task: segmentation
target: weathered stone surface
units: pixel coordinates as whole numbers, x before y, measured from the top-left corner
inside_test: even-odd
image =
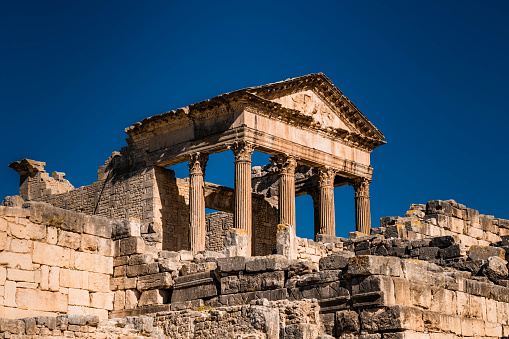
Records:
[[[355,256],[353,252],[347,251],[341,251],[320,259],[319,266],[320,270],[331,270],[342,269],[346,268],[348,264],[351,257]]]
[[[505,259],[505,251],[502,249],[497,247],[489,246],[483,246],[473,245],[475,246],[471,246],[468,252],[468,257],[473,260],[488,260],[489,257],[496,256],[500,257],[501,259]]]
[[[169,292],[166,290],[154,289],[156,290],[149,290],[142,292],[142,293],[139,300],[139,306],[143,306],[157,304],[162,304],[166,303],[169,297]]]
[[[161,259],[161,257],[158,261],[159,269],[162,272],[166,272],[179,271],[182,267],[182,262],[171,259]]]
[[[153,289],[167,289],[171,287],[173,283],[172,277],[170,273],[166,272],[161,273],[146,275],[138,277],[137,286],[136,286],[139,291],[143,291]]]
[[[171,300],[171,302],[180,302],[197,299],[212,297],[218,295],[218,287],[216,284],[214,274],[212,271],[185,276],[175,278]]]
[[[493,256],[488,258],[488,262],[483,271],[484,275],[485,275],[492,281],[496,282],[500,280],[503,280],[507,278],[509,274],[507,265],[507,261],[497,256]]]
[[[145,275],[154,274],[159,272],[159,264],[157,263],[149,263],[151,264],[147,264],[135,265],[134,266],[128,265],[126,268],[126,275],[129,277],[143,276]]]
[[[235,256],[237,257],[223,258],[218,258],[217,260],[217,264],[218,272],[222,273],[223,271],[224,273],[237,272],[242,271],[246,269],[246,264],[247,258],[242,256]]]
[[[422,315],[422,311],[416,308],[403,306],[393,306],[385,308],[364,310],[360,313],[361,327],[365,330],[372,332],[385,331],[413,330],[420,331],[424,330],[424,324]]]
[[[357,333],[360,331],[360,327],[359,314],[354,311],[350,311],[344,310],[346,311],[340,311],[336,312],[336,331],[334,335],[339,336],[345,333]]]
[[[260,272],[264,271],[285,270],[289,266],[289,262],[287,258],[281,255],[272,255],[264,257],[258,257],[250,258],[246,263],[246,272]]]
[[[394,276],[402,276],[403,273],[401,267],[400,259],[392,257],[380,257],[367,255],[363,256],[353,257],[349,259],[347,274],[351,276],[361,275],[382,274]]]

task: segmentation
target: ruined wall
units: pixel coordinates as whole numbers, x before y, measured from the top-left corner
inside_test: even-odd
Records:
[[[460,243],[468,247],[474,245],[488,246],[490,243],[494,243],[500,241],[502,236],[509,235],[509,220],[502,219],[492,216],[479,214],[479,211],[457,203],[453,200],[442,201],[440,200],[431,201],[426,204],[412,204],[404,217],[389,217],[381,218],[380,228],[372,229],[371,234],[382,234],[388,237],[394,237],[415,240],[428,237],[447,236],[449,235],[457,237]]]
[[[90,216],[53,207],[47,204],[30,202],[25,204],[24,208],[0,206],[0,317],[9,318],[19,318],[40,315],[55,316],[59,314],[94,314],[106,320],[109,310],[113,309],[113,295],[110,291],[110,276],[113,272],[113,242],[111,238],[112,222],[102,217]]]
[[[209,214],[205,215],[206,221],[206,249],[212,251],[222,251],[225,246],[224,238],[225,239],[227,230],[233,227],[233,214],[225,212],[217,212]]]

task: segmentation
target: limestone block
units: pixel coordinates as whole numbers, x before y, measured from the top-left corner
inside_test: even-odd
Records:
[[[63,230],[59,230],[58,233],[57,245],[59,246],[66,247],[76,250],[76,249],[80,248],[81,242],[81,235],[77,233],[65,231]]]
[[[167,259],[175,261],[177,261],[181,260],[180,256],[180,252],[171,251],[163,250],[158,253],[158,258],[161,259]]]
[[[32,270],[32,256],[29,254],[16,253],[8,252],[2,251],[4,252],[0,252],[0,265],[4,265],[11,268],[17,268],[25,270]],[[34,257],[35,259],[35,254]]]
[[[8,228],[10,232],[10,235],[19,239],[26,239],[28,238],[27,233],[27,229],[26,225],[22,225],[14,222],[9,222],[8,224]]]
[[[440,312],[452,315],[456,315],[457,311],[456,304],[457,306],[456,294],[455,292],[438,286],[432,286],[432,298],[431,303],[430,310],[436,312]],[[445,304],[448,307],[444,307]]]
[[[456,306],[458,315],[462,316],[463,317],[471,317],[472,315],[470,311],[470,300],[469,295],[463,292],[457,291],[456,294],[456,298],[457,302]]]
[[[180,302],[217,296],[218,292],[213,272],[209,271],[208,272],[200,273],[192,275],[174,278],[173,291],[171,298],[171,302]]]
[[[49,272],[49,282],[48,286],[50,291],[59,291],[60,289],[60,268],[58,267],[50,267]]]
[[[488,277],[492,281],[497,282],[497,281],[506,279],[508,277],[509,273],[507,266],[507,261],[502,259],[498,256],[488,257],[488,262],[487,266],[485,266],[483,270],[483,274]]]
[[[226,276],[221,278],[220,281],[221,294],[228,294],[239,293],[240,288],[240,284],[239,277],[235,275],[231,276]]]
[[[0,217],[0,232],[6,232],[8,228],[8,223],[4,218]]]
[[[96,308],[109,310],[113,310],[113,302],[114,294],[113,292],[105,293],[100,292],[96,293],[90,293],[90,306]]]
[[[242,229],[234,228],[229,228],[225,235],[225,245],[224,252],[227,257],[244,256],[248,256],[252,253],[248,253],[249,249],[249,241],[247,231]]]
[[[31,251],[33,242],[29,240],[24,240],[13,238],[12,238],[10,242],[10,250],[11,252],[20,253],[27,253]]]
[[[355,256],[354,252],[346,251],[341,251],[333,254],[329,256],[321,258],[319,261],[319,266],[320,270],[328,270],[345,269],[348,264],[351,257]]]
[[[40,270],[40,288],[43,290],[48,290],[49,288],[49,267],[46,265],[41,265]]]
[[[178,252],[180,256],[180,260],[183,261],[192,261],[194,260],[194,256],[192,252],[193,251],[184,250],[182,250]]]
[[[483,239],[484,233],[481,229],[474,227],[467,226],[466,230],[466,234],[469,236],[479,240],[482,239]]]
[[[488,337],[492,337],[499,338],[503,336],[502,324],[495,323],[491,322],[485,322],[485,335]]]
[[[159,270],[162,272],[167,272],[178,271],[182,268],[182,263],[179,261],[171,259],[159,258],[158,260]]]
[[[123,265],[125,266],[115,266],[114,269],[113,277],[117,277],[124,276],[126,275],[127,265]]]
[[[38,242],[34,242],[33,259],[34,263],[45,264],[45,265],[62,267],[66,268],[70,268],[71,250],[72,249]]]
[[[104,238],[110,239],[112,236],[112,224],[111,220],[102,217],[85,215],[83,227],[83,232],[87,234],[93,235]]]
[[[118,278],[111,278],[110,281],[110,289],[113,290],[117,290],[132,289],[136,288],[137,282],[137,278],[120,277]]]
[[[98,240],[99,238],[95,236],[86,234],[81,234],[80,247],[80,251],[89,252],[96,252],[98,248]]]
[[[152,263],[148,264],[136,265],[132,266],[128,265],[126,269],[126,275],[129,277],[141,276],[158,273],[159,271],[159,264],[157,263]]]
[[[35,310],[47,311],[52,312],[67,312],[67,295],[57,292],[53,292],[30,289],[17,288],[16,293],[16,303],[18,307],[22,309]]]
[[[359,256],[350,258],[349,261],[347,273],[349,276],[368,275],[378,274],[394,276],[403,276],[403,272],[401,266],[400,259],[395,257],[382,257],[376,256],[367,255],[363,256]]]
[[[81,271],[68,269],[60,269],[60,273],[59,282],[60,286],[68,288],[80,289],[89,290],[89,285],[88,283],[89,279],[89,272],[85,271]]]
[[[70,288],[69,287],[68,301],[69,305],[82,306],[90,306],[90,299],[89,292],[85,290]]]
[[[475,245],[470,247],[468,251],[468,255],[470,259],[475,260],[488,260],[488,258],[493,256],[497,256],[503,259],[505,259],[505,251],[501,248],[490,246],[481,246]]]
[[[359,315],[357,312],[345,310],[346,311],[340,311],[336,312],[335,329],[336,329],[335,336],[339,336],[344,333],[358,333],[360,330],[360,324]]]
[[[49,244],[54,245],[57,243],[58,239],[58,229],[55,227],[48,227],[46,228],[47,234],[46,242]]]
[[[125,293],[125,308],[128,309],[136,308],[138,305],[138,301],[140,297],[141,293],[139,291],[135,290],[126,290]]]
[[[8,280],[25,282],[35,282],[35,276],[34,271],[29,271],[14,269],[7,269],[7,278]]]
[[[29,222],[26,229],[26,234],[28,238],[28,239],[35,240],[42,240],[46,238],[46,227],[45,225],[37,224]]]
[[[217,259],[217,263],[218,271],[224,273],[237,272],[245,270],[247,258],[242,256],[236,256],[238,257],[223,258],[219,258]]]
[[[293,339],[315,339],[318,331],[318,326],[314,324],[302,323],[287,325],[284,329],[284,338]]]
[[[485,301],[486,309],[486,319],[485,319],[487,322],[496,323],[498,322],[497,307],[497,301],[494,300],[489,298],[485,298],[484,303]]]
[[[125,291],[121,290],[119,290],[114,292],[113,310],[120,310],[124,309],[125,305]]]
[[[0,332],[1,332],[6,335],[11,334],[25,334],[25,323],[23,320],[13,319],[0,319]],[[11,335],[7,336],[5,337],[11,337],[9,336]]]
[[[97,254],[112,257],[114,254],[114,242],[110,239],[103,238],[99,237],[96,238],[97,242]]]
[[[171,287],[173,283],[173,281],[170,273],[166,272],[161,273],[153,274],[138,277],[137,288],[139,291],[143,291],[153,289],[167,289]]]
[[[109,292],[110,290],[110,277],[108,274],[104,274],[100,273],[90,272],[88,275],[88,290],[95,292]]]
[[[416,283],[410,282],[410,292],[412,303],[415,306],[427,309],[430,308],[431,304],[432,295],[431,294],[431,288],[428,284],[420,283]]]
[[[281,255],[288,259],[297,259],[297,246],[296,242],[295,229],[293,225],[287,224],[280,224],[277,226],[276,241],[276,253]]]
[[[131,237],[129,238],[125,238],[115,241],[115,256],[127,255],[136,254],[141,254],[145,253],[145,243],[142,237]]]
[[[132,218],[131,220],[120,220],[113,222],[112,234],[114,239],[117,239],[133,237],[141,237],[141,225],[139,219]]]
[[[3,251],[5,248],[7,244],[7,233],[5,232],[0,232],[0,251]]]
[[[0,286],[1,286],[5,285],[7,273],[7,269],[5,267],[1,266],[0,267]]]
[[[361,312],[360,316],[361,324],[361,328],[368,331],[376,332],[390,330],[412,330],[420,332],[424,330],[424,324],[422,311],[416,308],[398,305],[379,309],[368,309]]]
[[[142,293],[140,297],[138,305],[141,306],[151,305],[158,304],[162,304],[166,303],[169,298],[169,292],[165,290],[150,290],[142,292]]]
[[[207,271],[214,270],[217,268],[217,263],[212,261],[207,261],[209,262],[197,263],[199,264],[191,263],[184,263],[181,268],[180,271],[182,276],[193,274],[200,273]]]
[[[5,293],[4,298],[4,305],[7,306],[17,307],[16,300],[16,290],[17,290],[16,286],[16,282],[12,281],[6,281],[5,284],[4,289]]]
[[[131,265],[139,265],[153,263],[154,261],[154,259],[152,255],[150,254],[134,254],[129,257],[128,264]]]
[[[254,257],[246,261],[246,272],[260,272],[265,271],[284,270],[288,268],[289,262],[287,258],[282,255],[276,254],[278,255],[271,255],[263,257]]]
[[[94,272],[108,274],[113,274],[113,258],[103,256],[98,254],[81,252],[74,252],[72,258],[72,266],[74,269]]]

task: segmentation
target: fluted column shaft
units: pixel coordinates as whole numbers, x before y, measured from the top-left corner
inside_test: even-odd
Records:
[[[279,170],[279,209],[280,223],[293,225],[295,230],[296,221],[295,218],[295,169],[297,165],[295,157],[284,155],[280,155],[270,158],[277,166]]]
[[[194,254],[205,249],[205,238],[206,234],[205,219],[204,181],[205,168],[208,158],[208,154],[195,153],[190,156],[189,163],[189,174],[190,178],[189,197],[189,214],[190,220],[189,237],[190,249]]]
[[[371,229],[370,201],[369,192],[369,180],[363,178],[355,181],[353,185],[355,192],[355,199],[356,221],[356,230],[359,232],[370,235]]]
[[[251,175],[251,156],[254,150],[252,145],[244,142],[240,142],[235,144],[232,148],[235,158],[235,175],[234,190],[235,194],[234,203],[234,227],[245,230],[248,236],[248,254],[252,254],[252,239],[253,235],[252,228],[252,198]]]
[[[317,187],[309,193],[311,197],[313,202],[314,218],[314,235],[316,241],[316,235],[321,233],[320,232],[320,192]]]
[[[335,220],[334,197],[334,185],[335,171],[332,169],[327,167],[323,167],[318,169],[318,175],[319,185],[318,185],[320,197],[319,228],[319,233],[328,235],[335,236]]]

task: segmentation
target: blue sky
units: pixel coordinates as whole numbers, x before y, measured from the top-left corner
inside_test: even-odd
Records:
[[[436,199],[454,199],[483,213],[509,219],[507,130],[509,123],[507,99],[509,72],[509,1],[290,1],[222,2],[123,1],[0,1],[0,143],[0,196],[15,195],[18,191],[18,174],[6,166],[11,162],[27,158],[47,162],[46,172],[63,171],[75,187],[92,184],[97,178],[97,170],[111,153],[125,145],[124,128],[144,118],[241,88],[260,85],[310,73],[324,72],[385,135],[387,143],[371,153],[374,172],[371,188],[372,221],[375,226],[381,216],[403,215],[410,203],[422,203]],[[337,234],[343,236],[355,229],[353,188],[336,188]],[[207,181],[233,186],[233,156],[229,152],[212,156],[207,169]],[[301,196],[297,201],[297,231],[300,236],[311,237],[313,228],[311,198]],[[262,164],[267,158],[256,154],[254,164]],[[177,167],[177,174],[185,173],[185,165]]]

